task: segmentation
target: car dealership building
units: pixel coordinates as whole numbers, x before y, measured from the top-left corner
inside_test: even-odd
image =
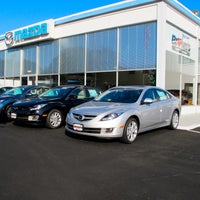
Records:
[[[13,86],[29,84],[43,84],[58,85],[71,84],[75,83],[96,86],[105,90],[110,87],[117,85],[156,85],[174,92],[179,96],[186,99],[185,104],[200,105],[200,18],[177,0],[129,0],[120,2],[56,19],[51,19],[10,31],[0,36],[0,86]]]

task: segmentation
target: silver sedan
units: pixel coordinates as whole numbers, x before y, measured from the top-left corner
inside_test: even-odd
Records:
[[[181,109],[180,101],[169,92],[161,88],[153,86],[120,86],[109,89],[92,101],[80,105],[71,109],[66,118],[66,127],[65,125],[66,132],[70,132],[74,134],[78,134],[98,137],[101,138],[121,138],[124,143],[132,143],[136,138],[139,133],[162,127],[168,127],[175,130],[178,126]]]

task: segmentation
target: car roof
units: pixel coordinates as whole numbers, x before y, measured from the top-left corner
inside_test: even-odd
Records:
[[[55,88],[71,88],[84,87],[91,87],[89,86],[79,85],[75,85],[72,84],[68,85],[63,85],[52,87]]]
[[[11,86],[2,86],[4,87],[0,87],[1,88],[14,88]]]
[[[22,86],[18,86],[14,88],[31,88],[35,86],[31,85],[24,85]]]
[[[21,85],[23,86],[18,86],[14,88],[35,88],[42,87],[51,88],[49,86],[39,85]]]
[[[142,89],[155,88],[159,88],[155,86],[145,85],[130,85],[126,86],[117,86],[109,89],[136,89],[134,90]]]

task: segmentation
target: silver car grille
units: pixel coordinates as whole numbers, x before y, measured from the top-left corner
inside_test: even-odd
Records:
[[[101,132],[101,128],[89,128],[83,127],[83,130],[81,132],[91,133],[94,134],[100,134]],[[75,130],[73,128],[73,125],[67,123],[67,127],[71,130]]]
[[[78,120],[81,121],[86,121],[94,119],[96,116],[92,115],[82,115],[73,113],[73,117]]]

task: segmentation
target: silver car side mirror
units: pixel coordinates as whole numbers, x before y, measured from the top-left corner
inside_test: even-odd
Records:
[[[145,98],[143,102],[141,103],[144,104],[149,104],[153,103],[153,100],[150,98]]]

